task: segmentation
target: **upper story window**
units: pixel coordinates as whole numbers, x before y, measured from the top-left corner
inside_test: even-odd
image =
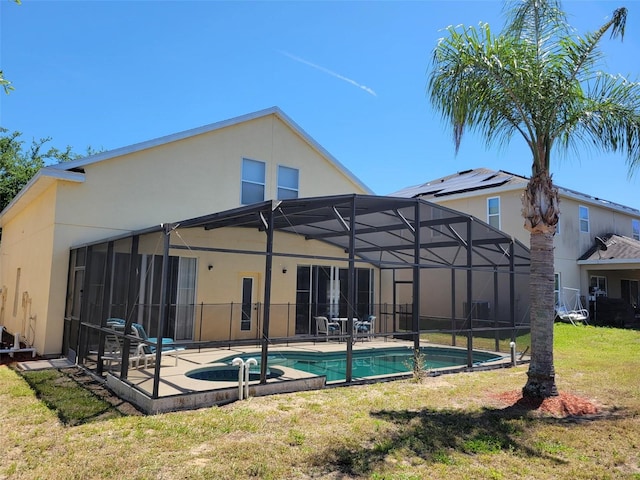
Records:
[[[589,224],[589,211],[588,207],[583,206],[579,206],[579,216],[580,232],[589,233],[590,229]]]
[[[241,201],[243,205],[261,202],[265,200],[265,163],[259,161],[243,158],[242,163]]]
[[[632,219],[632,238],[638,240],[640,240],[640,220],[636,219]]]
[[[500,230],[500,197],[492,197],[487,199],[487,223],[496,228]]]
[[[299,197],[299,171],[298,169],[282,166],[278,166],[278,177],[277,181],[278,185],[277,190],[277,199],[279,200],[294,199]]]

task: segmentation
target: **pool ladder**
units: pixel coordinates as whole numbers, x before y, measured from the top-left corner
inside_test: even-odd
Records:
[[[239,366],[238,375],[238,399],[242,401],[244,393],[244,398],[249,398],[249,377],[250,367],[259,364],[255,358],[250,358],[245,361],[238,357],[237,357],[232,360],[232,365]]]

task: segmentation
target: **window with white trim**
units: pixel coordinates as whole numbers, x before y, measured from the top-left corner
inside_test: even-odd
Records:
[[[266,166],[264,162],[243,158],[242,163],[241,201],[242,205],[246,205],[261,202],[265,200],[265,178]]]
[[[487,199],[487,223],[496,228],[500,230],[500,197],[492,197]]]
[[[607,289],[607,278],[603,276],[594,276],[596,275],[590,277],[590,294],[597,296],[600,295],[606,295]]]
[[[579,218],[580,232],[589,233],[590,229],[589,224],[589,208],[581,205],[579,208]]]
[[[632,238],[638,240],[640,240],[640,220],[636,219],[632,219]]]
[[[294,168],[283,166],[278,166],[277,191],[277,199],[279,200],[294,199],[299,197],[299,170]]]

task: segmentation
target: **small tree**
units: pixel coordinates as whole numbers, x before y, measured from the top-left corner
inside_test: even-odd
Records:
[[[623,37],[627,13],[625,7],[615,10],[611,18],[596,32],[578,36],[570,29],[559,0],[522,0],[510,2],[504,31],[496,36],[487,23],[481,23],[479,27],[449,27],[445,38],[440,39],[433,56],[433,67],[429,75],[428,91],[432,103],[452,125],[456,153],[466,127],[481,132],[488,145],[508,143],[514,135],[522,136],[532,153],[532,173],[522,199],[524,226],[530,233],[531,263],[530,280],[531,360],[523,396],[542,398],[557,395],[553,357],[554,277],[553,237],[558,220],[559,208],[558,193],[551,178],[551,152],[555,146],[566,150],[579,142],[606,152],[621,152],[626,154],[630,174],[640,163],[640,84],[597,70],[601,56],[598,45],[609,30],[612,38]]]
[[[2,211],[38,171],[48,163],[56,163],[73,160],[80,156],[72,152],[70,145],[63,151],[52,146],[43,152],[45,145],[52,140],[47,137],[38,141],[33,140],[29,150],[24,149],[24,142],[20,140],[21,132],[14,132],[9,135],[8,130],[0,127],[0,211]]]

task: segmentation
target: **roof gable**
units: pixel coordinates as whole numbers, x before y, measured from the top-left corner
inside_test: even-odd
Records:
[[[49,168],[71,171],[80,170],[89,165],[125,155],[160,146],[199,135],[212,132],[271,115],[275,115],[279,119],[289,128],[300,137],[313,149],[323,156],[354,183],[366,192],[373,194],[372,190],[368,187],[347,168],[327,151],[279,108],[275,106],[266,109],[199,127],[112,150],[76,160],[53,165]]]

